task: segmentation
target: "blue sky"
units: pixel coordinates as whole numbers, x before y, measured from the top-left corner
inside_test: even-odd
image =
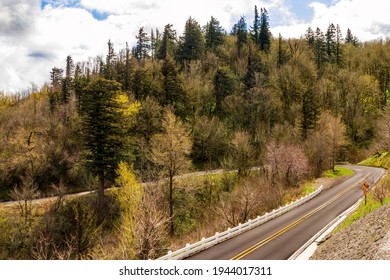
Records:
[[[123,48],[127,42],[132,46],[135,42],[135,37],[138,29],[143,26],[147,32],[153,28],[161,30],[170,22],[180,36],[186,21],[192,15],[203,27],[212,16],[217,18],[226,30],[230,31],[233,24],[237,22],[242,15],[246,16],[248,26],[252,26],[254,5],[267,8],[270,18],[271,32],[276,36],[280,33],[284,38],[299,37],[303,35],[309,26],[314,28],[319,27],[325,31],[330,23],[339,24],[343,34],[349,28],[361,41],[390,37],[390,0],[303,0],[299,1],[289,0],[42,0],[0,0],[0,64],[3,68],[0,72],[0,91],[13,92],[23,90],[30,87],[32,82],[40,86],[49,79],[49,73],[52,67],[65,67],[66,56],[71,55],[75,61],[86,61],[97,55],[105,55],[108,38],[113,42],[116,50]]]

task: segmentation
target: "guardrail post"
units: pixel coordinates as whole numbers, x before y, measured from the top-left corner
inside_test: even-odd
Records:
[[[216,239],[215,238],[216,243],[219,243],[219,232],[217,232],[215,233]]]
[[[202,245],[201,244],[202,250],[205,246],[205,242],[206,238],[203,237],[201,240],[201,243]]]
[[[185,256],[187,256],[185,257],[189,256],[189,252],[191,248],[191,245],[187,243],[185,248],[186,250]]]
[[[172,260],[172,254],[173,252],[172,251],[168,251],[168,255],[167,253],[168,260]]]
[[[228,234],[227,237],[228,235],[228,240],[231,236],[231,229],[229,226],[227,230]]]

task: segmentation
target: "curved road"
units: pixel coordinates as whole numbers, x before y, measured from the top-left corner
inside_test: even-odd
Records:
[[[232,259],[237,260],[241,259],[250,260],[286,260],[312,237],[339,215],[355,203],[362,195],[361,182],[366,181],[371,187],[376,184],[385,172],[383,169],[377,168],[358,166],[343,166],[353,170],[355,174],[339,184],[324,190],[315,198],[299,207],[281,216],[262,225],[243,234],[212,247],[193,256],[187,259],[196,260],[221,260]]]

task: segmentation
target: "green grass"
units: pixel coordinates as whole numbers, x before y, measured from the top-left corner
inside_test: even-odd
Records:
[[[371,157],[367,159],[360,162],[359,165],[367,166],[380,167],[387,169],[390,168],[390,153],[388,152],[381,152],[383,153],[377,152]]]
[[[330,170],[326,171],[323,173],[323,177],[330,178],[336,178],[344,176],[351,176],[355,173],[350,169],[338,166],[333,169],[335,170]]]
[[[344,220],[344,222],[336,228],[333,232],[335,233],[347,227],[353,223],[355,221],[363,217],[369,213],[374,211],[382,206],[382,204],[378,201],[374,199],[372,194],[367,195],[367,203],[366,205],[364,200],[361,202],[359,207],[354,213]],[[387,197],[384,201],[384,205],[390,203],[390,197]]]

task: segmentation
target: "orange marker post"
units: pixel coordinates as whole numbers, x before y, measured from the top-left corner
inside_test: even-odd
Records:
[[[365,182],[361,185],[363,186],[361,187],[363,191],[363,193],[365,197],[365,206],[367,203],[367,197],[369,186],[367,182]]]

